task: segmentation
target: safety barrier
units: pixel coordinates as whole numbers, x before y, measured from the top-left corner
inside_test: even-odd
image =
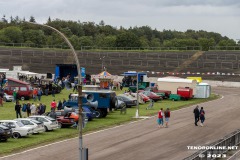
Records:
[[[213,160],[219,158],[226,158],[226,152],[228,152],[228,150],[232,150],[237,146],[240,144],[240,129],[236,131],[235,131],[221,139],[216,142],[213,143],[207,146],[204,147],[208,149],[200,150],[192,155],[184,159],[185,160]]]

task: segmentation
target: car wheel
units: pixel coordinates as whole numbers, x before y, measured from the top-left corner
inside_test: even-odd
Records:
[[[47,132],[48,130],[48,129],[45,125],[44,127],[44,131]]]
[[[96,118],[102,118],[102,113],[100,109],[97,109],[96,112]]]
[[[25,97],[21,97],[21,100],[24,101],[25,99]]]
[[[18,133],[16,132],[15,131],[12,135],[14,139],[17,139],[21,137],[22,136]]]
[[[175,99],[172,99],[172,101],[175,101]]]
[[[3,101],[7,102],[6,96],[5,98],[4,96]]]
[[[58,123],[58,127],[61,128],[62,128],[62,123]]]

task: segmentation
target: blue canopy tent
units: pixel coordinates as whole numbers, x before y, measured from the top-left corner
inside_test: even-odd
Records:
[[[149,82],[144,82],[143,76],[147,76],[147,73],[143,72],[129,71],[127,72],[122,73],[124,74],[120,74],[124,76],[123,80],[123,84],[121,84],[125,87],[129,87],[129,90],[132,90],[134,92],[136,91],[137,79],[138,81],[139,88],[145,88],[149,86]]]

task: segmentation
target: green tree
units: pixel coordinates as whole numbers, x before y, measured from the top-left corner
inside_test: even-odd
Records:
[[[76,50],[80,50],[81,49],[81,45],[80,42],[79,37],[75,36],[77,35],[72,35],[69,39],[69,40],[73,46]]]
[[[21,43],[23,42],[22,33],[21,29],[18,27],[11,26],[6,28],[5,28],[1,31],[3,31],[3,35],[7,38],[5,39],[9,39],[11,43]]]
[[[36,22],[36,21],[34,17],[32,16],[30,16],[29,22],[37,23]]]
[[[201,46],[203,51],[208,51],[210,46],[214,46],[215,44],[215,42],[213,38],[208,39],[206,38],[200,38],[198,41],[199,45]]]
[[[83,36],[79,38],[79,41],[81,46],[93,46],[93,37],[91,36]]]
[[[35,30],[29,29],[31,30],[27,30],[23,31],[24,42],[28,42],[29,43],[31,42],[37,45],[45,45],[46,43],[46,38],[43,31],[41,30]]]
[[[158,38],[152,38],[150,44],[151,47],[161,47],[160,39]]]
[[[141,45],[139,40],[137,36],[134,34],[130,32],[124,32],[122,33],[118,35],[117,34],[116,42],[116,46],[119,47],[140,47]]]
[[[149,42],[147,38],[143,36],[139,38],[140,46],[143,48],[149,48]]]

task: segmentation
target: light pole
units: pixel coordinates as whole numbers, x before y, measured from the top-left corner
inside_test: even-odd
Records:
[[[138,71],[137,74],[137,82],[136,86],[137,98],[137,103],[136,116],[135,114],[136,118],[139,118],[139,93],[138,92],[139,88],[138,83],[139,83],[138,76]]]
[[[82,131],[83,123],[82,106],[82,90],[81,73],[81,69],[77,54],[74,49],[74,48],[70,42],[65,35],[56,29],[52,27],[47,25],[41,24],[30,22],[24,21],[31,24],[43,26],[51,29],[57,32],[65,41],[68,45],[72,51],[77,67],[78,75],[78,100],[79,118],[78,124],[79,128],[79,156],[80,160],[83,160],[83,144]],[[85,156],[87,156],[86,154]]]
[[[102,60],[102,71],[104,71],[104,66],[103,65],[105,56],[104,56],[101,58],[99,59]]]

